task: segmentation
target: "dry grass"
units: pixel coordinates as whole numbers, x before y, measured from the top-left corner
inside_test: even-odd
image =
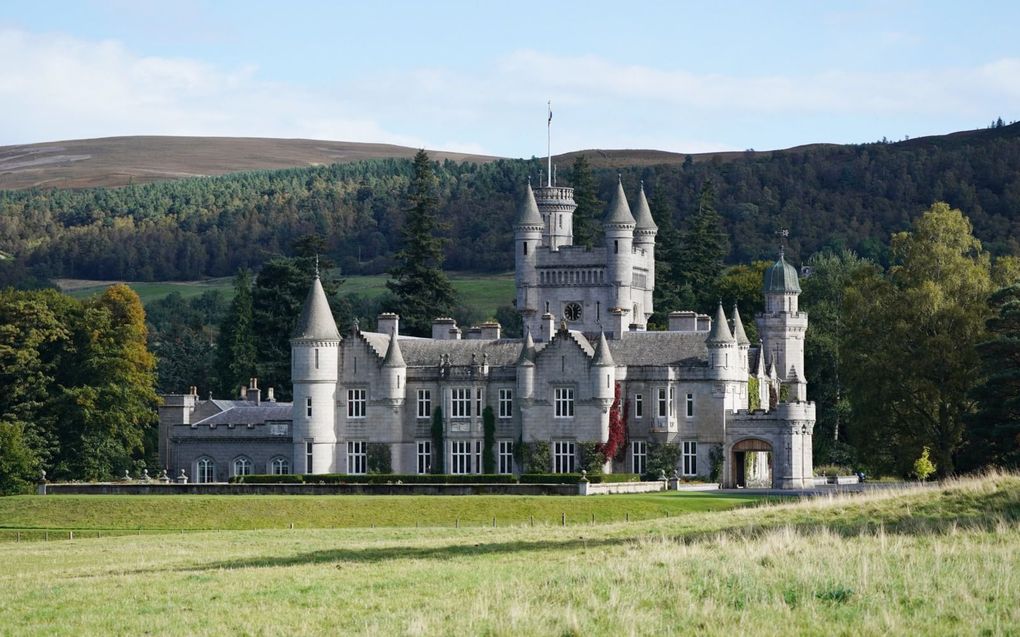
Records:
[[[1020,477],[997,474],[924,490],[910,490],[685,516],[675,519],[582,528],[323,530],[231,532],[0,546],[0,632],[11,634],[393,634],[586,635],[599,634],[924,635],[1017,634],[1020,622]]]

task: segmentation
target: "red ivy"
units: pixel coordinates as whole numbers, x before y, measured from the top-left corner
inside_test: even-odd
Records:
[[[621,412],[621,384],[616,382],[614,399],[609,412],[609,428],[608,439],[599,449],[607,459],[614,459],[622,462],[629,439],[629,429],[627,419],[629,411],[629,401],[625,401]]]

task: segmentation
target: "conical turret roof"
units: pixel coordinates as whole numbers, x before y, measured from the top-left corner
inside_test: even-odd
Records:
[[[535,353],[535,345],[531,334],[530,329],[526,329],[526,333],[517,362],[520,365],[531,365],[534,363]]]
[[[292,333],[292,339],[311,340],[340,340],[340,336],[319,277],[316,275],[304,303],[300,317]]]
[[[618,180],[618,186],[603,223],[606,225],[627,225],[634,226],[636,222],[629,207],[622,184],[622,180]]]
[[[636,221],[635,231],[657,232],[658,228],[651,213],[642,182],[635,211],[634,217]]]
[[[736,342],[730,331],[728,324],[721,302],[718,305],[716,316],[712,324],[710,332],[706,342],[713,343],[727,343]]]
[[[529,225],[543,225],[543,220],[539,211],[532,187],[529,179],[526,189],[524,198],[520,205],[515,223],[516,226]]]
[[[733,310],[733,335],[739,346],[749,346],[750,342],[746,335],[739,312],[737,304],[735,302]]]
[[[388,347],[384,358],[383,367],[407,367],[401,351],[396,330],[391,335]]]
[[[612,366],[615,364],[612,357],[604,332],[600,332],[600,336],[594,353],[593,362],[593,366]]]

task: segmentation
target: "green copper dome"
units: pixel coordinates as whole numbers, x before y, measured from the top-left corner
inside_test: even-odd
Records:
[[[781,253],[778,261],[764,272],[764,293],[801,293],[798,274],[796,268],[786,262],[782,253]]]

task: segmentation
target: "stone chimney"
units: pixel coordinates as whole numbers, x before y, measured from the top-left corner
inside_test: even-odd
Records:
[[[698,331],[697,313],[693,311],[675,311],[668,314],[668,330],[674,332],[693,332]]]
[[[454,338],[453,333],[457,329],[456,323],[453,318],[445,317],[434,318],[432,325],[432,339],[437,340],[450,340]]]
[[[540,341],[545,342],[549,342],[554,334],[555,332],[555,320],[552,314],[547,312],[541,316],[540,331]]]
[[[708,332],[711,328],[712,322],[711,318],[707,315],[703,314],[696,314],[696,331],[701,332]]]
[[[482,337],[482,332],[481,328],[477,326],[474,326],[467,329],[465,336],[465,340],[480,340]]]
[[[501,336],[501,326],[499,322],[493,321],[483,323],[479,326],[480,330],[480,338],[483,340],[498,340]]]
[[[267,402],[274,403],[276,402],[274,392],[274,388],[271,387],[267,389],[267,396],[266,398]]]
[[[394,313],[381,313],[377,319],[377,325],[376,332],[389,335],[399,335],[399,316]]]
[[[252,402],[257,405],[261,403],[261,390],[259,390],[257,383],[257,378],[250,378],[250,385],[247,389],[245,398],[248,402]]]

